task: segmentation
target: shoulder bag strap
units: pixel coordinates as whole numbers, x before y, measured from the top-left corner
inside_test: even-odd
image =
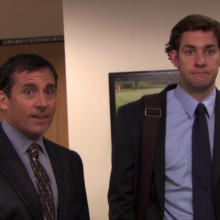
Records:
[[[154,151],[156,143],[157,135],[159,127],[159,121],[161,116],[161,112],[159,98],[158,94],[153,94],[151,95],[146,95],[141,98],[144,100],[145,106],[145,120],[143,132],[142,145],[141,161],[140,170],[139,188],[138,195],[137,218],[137,220],[145,220],[146,218],[148,206],[150,190],[153,164],[154,156]]]

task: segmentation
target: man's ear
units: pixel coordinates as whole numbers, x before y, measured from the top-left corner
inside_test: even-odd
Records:
[[[180,67],[179,66],[178,53],[176,50],[171,50],[169,53],[171,61],[176,68]]]
[[[1,90],[0,91],[0,109],[2,110],[6,110],[8,105],[8,98],[6,94]]]

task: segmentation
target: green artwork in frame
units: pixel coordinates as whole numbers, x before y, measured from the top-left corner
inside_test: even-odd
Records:
[[[109,80],[110,102],[111,126],[113,128],[114,121],[116,116],[117,110],[119,107],[133,101],[140,99],[144,95],[158,93],[164,89],[168,84],[179,83],[179,70],[156,70],[154,71],[149,71],[129,72],[109,73]]]

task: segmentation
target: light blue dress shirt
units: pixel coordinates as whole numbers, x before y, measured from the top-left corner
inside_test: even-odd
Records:
[[[167,107],[166,130],[165,153],[165,201],[164,220],[193,220],[192,188],[192,128],[195,117],[194,112],[199,102],[182,90],[179,84],[176,89],[172,90],[167,93]],[[216,90],[214,89],[213,91],[202,103],[206,106],[209,116],[206,115],[209,131],[211,156],[213,153],[214,130],[215,118],[215,106]]]
[[[8,123],[4,118],[2,122],[2,127],[3,129],[13,146],[23,163],[37,191],[37,188],[33,172],[31,168],[30,161],[27,151],[27,150],[30,146],[33,143],[37,143],[40,147],[39,155],[39,159],[44,167],[47,173],[50,180],[52,192],[53,192],[55,208],[55,214],[56,212],[57,214],[58,200],[58,193],[57,186],[51,163],[43,142],[43,136],[41,135],[37,141],[34,141],[28,138],[8,124]],[[56,214],[54,219],[58,219],[57,218]]]

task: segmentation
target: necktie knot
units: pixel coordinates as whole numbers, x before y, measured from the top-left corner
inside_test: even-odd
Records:
[[[33,158],[38,158],[39,156],[39,146],[36,144],[32,144],[28,149],[27,151],[30,157]]]
[[[197,115],[206,114],[207,112],[207,110],[204,104],[203,103],[199,103],[197,106],[196,110],[195,111],[196,116]]]

